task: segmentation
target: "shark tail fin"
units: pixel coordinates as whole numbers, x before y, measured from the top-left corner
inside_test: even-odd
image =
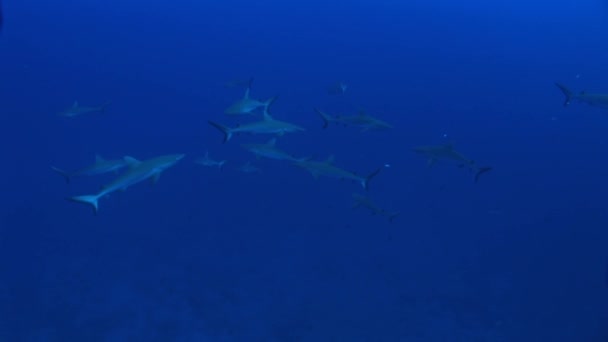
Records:
[[[77,196],[68,198],[68,200],[72,201],[73,202],[81,203],[90,205],[93,209],[96,216],[98,212],[98,202],[99,196],[97,195],[84,195],[82,196]]]
[[[369,189],[369,183],[381,170],[381,168],[379,168],[373,172],[366,177],[366,178],[361,181],[361,184],[366,191],[370,190]]]
[[[51,166],[51,169],[59,174],[65,178],[67,184],[68,183],[69,185],[71,178],[70,174],[56,167]]]
[[[477,170],[477,171],[474,178],[474,182],[477,183],[481,175],[486,173],[492,170],[492,167],[479,167]]]
[[[555,83],[556,86],[561,90],[565,97],[564,106],[568,106],[570,103],[574,95],[573,95],[572,91],[563,85],[559,83]]]
[[[208,121],[208,123],[219,130],[224,134],[224,138],[223,142],[225,143],[229,141],[232,137],[232,131],[230,128],[220,124],[212,121]]]
[[[269,114],[269,109],[271,105],[275,102],[278,97],[278,95],[275,95],[263,103],[264,105],[264,114],[267,115]]]
[[[316,108],[314,110],[319,114],[322,119],[324,123],[323,126],[324,129],[328,127],[331,120],[331,117],[330,117],[326,114],[320,110]]]

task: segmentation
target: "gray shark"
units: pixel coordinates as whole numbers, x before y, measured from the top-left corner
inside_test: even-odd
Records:
[[[231,105],[225,110],[225,114],[232,115],[254,114],[254,111],[260,108],[267,108],[276,100],[276,96],[265,101],[261,101],[254,99],[250,97],[251,84],[254,79],[250,79],[247,85],[245,92],[244,97],[239,100]]]
[[[380,172],[380,168],[365,177],[358,175],[355,173],[345,170],[334,165],[334,157],[330,155],[326,161],[314,161],[309,159],[296,161],[293,164],[309,171],[316,180],[320,175],[346,180],[351,180],[359,183],[365,190],[369,190],[369,182]]]
[[[467,158],[455,150],[452,144],[445,144],[441,145],[420,146],[413,148],[414,152],[421,154],[427,157],[429,167],[433,166],[438,159],[451,160],[457,162],[461,166],[466,167],[475,172],[474,180],[477,182],[480,176],[493,169],[490,167],[478,167],[475,161]]]
[[[380,208],[374,203],[366,196],[357,193],[353,193],[352,196],[355,202],[353,208],[365,207],[371,211],[373,215],[386,216],[391,223],[399,214],[399,212],[389,212],[385,210]]]
[[[208,151],[206,151],[204,156],[195,160],[195,163],[201,165],[211,167],[217,167],[221,170],[226,162],[226,160],[223,160],[217,161],[210,158],[209,155]]]
[[[85,114],[97,112],[104,113],[106,109],[110,102],[103,103],[102,105],[94,107],[80,106],[76,100],[72,106],[63,111],[59,113],[59,116],[70,117],[74,117],[79,116]]]
[[[103,197],[118,190],[124,191],[131,186],[151,178],[154,185],[159,179],[161,174],[167,169],[173,166],[184,157],[184,154],[174,154],[161,156],[142,161],[140,161],[132,157],[127,156],[123,157],[129,168],[127,171],[112,182],[102,187],[101,191],[96,194],[90,195],[75,196],[67,199],[75,202],[87,204],[93,207],[94,213],[97,214],[98,210],[98,200]]]
[[[268,112],[266,107],[265,108],[262,120],[246,124],[231,128],[212,121],[208,121],[209,124],[221,131],[224,135],[224,143],[230,140],[235,133],[266,134],[274,134],[282,136],[286,133],[289,133],[301,131],[305,131],[305,129],[294,124],[274,119]]]
[[[568,106],[572,100],[577,100],[584,103],[594,106],[608,109],[608,94],[597,94],[582,92],[578,93],[574,93],[567,88],[563,85],[559,83],[554,84],[561,90],[565,97],[564,106]]]
[[[248,150],[254,154],[258,158],[263,157],[278,160],[295,161],[304,160],[302,159],[296,158],[285,152],[281,150],[276,147],[276,138],[273,138],[266,143],[262,144],[242,144],[242,147]]]
[[[95,155],[95,163],[89,166],[76,170],[72,172],[67,172],[55,167],[51,166],[52,170],[53,170],[61,175],[65,178],[68,184],[72,178],[77,177],[84,176],[97,175],[111,172],[115,172],[127,166],[127,164],[124,159],[111,160],[107,160],[103,158],[99,155]]]
[[[315,108],[315,111],[320,115],[324,122],[323,128],[327,128],[330,123],[343,124],[341,125],[360,127],[363,132],[371,130],[383,130],[392,128],[393,126],[383,121],[368,115],[364,111],[360,111],[358,115],[350,116],[335,116],[333,117],[327,114],[320,110]]]

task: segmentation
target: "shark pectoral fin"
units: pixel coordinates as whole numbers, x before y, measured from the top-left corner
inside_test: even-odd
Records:
[[[154,174],[151,178],[151,182],[153,186],[154,185],[159,181],[161,174],[162,173],[158,173]]]

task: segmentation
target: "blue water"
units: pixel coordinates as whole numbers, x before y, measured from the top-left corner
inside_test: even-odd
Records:
[[[608,291],[605,276],[608,253],[608,158],[607,110],[573,102],[567,109],[554,82],[559,81],[578,91],[608,92],[608,44],[608,5],[598,0],[561,2],[423,1],[186,1],[84,0],[76,1],[6,0],[5,23],[0,41],[1,174],[0,219],[0,341],[605,341],[608,336]],[[351,193],[364,191],[353,182],[314,177],[286,162],[256,159],[239,144],[268,141],[268,136],[237,136],[227,144],[207,120],[233,124],[250,121],[225,117],[223,110],[243,94],[242,87],[226,88],[222,83],[254,76],[252,96],[262,99],[279,96],[271,111],[276,118],[303,125],[308,131],[279,137],[278,145],[292,154],[322,159],[335,154],[337,165],[364,175],[382,166],[382,171],[370,184],[370,197],[382,208],[401,212],[394,222],[352,206]],[[53,165],[72,170],[92,163],[96,152],[110,159],[128,155],[143,159],[171,153],[185,153],[187,157],[165,173],[154,187],[146,182],[100,200],[100,214],[64,198],[96,191],[116,175],[77,178],[68,185],[49,168]],[[448,143],[492,170],[475,184],[469,172],[445,161],[427,169],[425,158],[410,151],[413,146]],[[313,108],[351,115],[361,109],[394,125],[393,130],[363,133],[354,127],[323,127]],[[112,101],[106,113],[67,118],[56,116],[76,100],[86,106]],[[213,158],[229,160],[223,171],[194,164],[207,149]],[[328,96],[327,87],[341,79],[349,85],[344,96]],[[234,169],[249,160],[262,169],[261,174],[246,174]]]

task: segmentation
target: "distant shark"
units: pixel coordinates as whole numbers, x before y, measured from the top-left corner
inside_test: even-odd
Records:
[[[261,120],[231,128],[212,121],[208,121],[209,124],[221,131],[224,135],[224,143],[229,141],[235,133],[266,134],[275,134],[281,136],[287,133],[305,131],[305,129],[294,124],[274,119],[268,112],[268,107],[265,107],[263,115],[263,119]]]
[[[267,108],[275,101],[276,97],[271,98],[266,101],[261,101],[254,99],[250,97],[251,83],[253,82],[253,78],[248,81],[247,87],[245,91],[244,97],[239,100],[231,105],[225,110],[225,114],[232,115],[254,114],[254,111],[260,108]]]
[[[214,160],[209,157],[209,153],[210,152],[206,151],[205,155],[202,157],[195,160],[195,163],[201,165],[211,167],[217,167],[221,170],[226,162],[226,160],[222,160],[218,161]]]
[[[100,155],[96,155],[94,164],[72,172],[67,172],[60,169],[52,166],[52,170],[53,170],[61,175],[65,178],[68,184],[72,178],[77,177],[84,176],[97,175],[111,172],[115,172],[127,166],[125,159],[109,160],[103,159]]]
[[[454,149],[452,144],[445,144],[441,145],[421,146],[412,149],[417,153],[421,154],[427,157],[429,167],[433,166],[438,159],[451,160],[459,163],[460,166],[466,167],[475,172],[474,180],[476,183],[481,175],[493,169],[490,167],[478,167],[475,161],[465,157]]]
[[[603,108],[608,109],[608,94],[598,94],[582,92],[578,93],[574,93],[566,87],[558,82],[554,84],[561,90],[565,97],[564,106],[568,106],[572,100],[577,100],[580,102],[586,103],[590,105]]]
[[[343,95],[346,91],[348,87],[344,82],[340,81],[328,87],[328,94],[331,95]]]
[[[365,177],[358,175],[355,173],[345,170],[334,165],[334,157],[330,155],[326,161],[313,161],[309,159],[296,161],[293,164],[309,171],[316,180],[320,176],[324,176],[346,180],[351,180],[359,183],[365,190],[369,190],[369,182],[380,172],[380,168]]]
[[[68,198],[68,200],[89,205],[93,207],[94,213],[97,214],[98,210],[98,200],[103,197],[118,190],[124,191],[131,186],[151,178],[153,185],[159,180],[161,174],[167,169],[173,166],[184,157],[184,154],[174,154],[161,156],[142,161],[129,156],[123,157],[129,168],[129,169],[115,180],[102,188],[101,191],[93,195],[85,195]]]
[[[94,107],[80,106],[78,102],[79,101],[75,101],[72,106],[63,111],[59,113],[59,116],[70,117],[74,117],[79,116],[85,114],[97,112],[104,113],[107,107],[111,103],[107,102],[99,106]]]
[[[337,116],[333,117],[316,108],[314,109],[320,116],[323,120],[324,123],[323,128],[327,128],[331,122],[332,123],[341,124],[347,126],[353,126],[361,128],[361,131],[380,130],[389,129],[393,126],[383,121],[368,115],[363,111],[359,111],[358,115],[348,116]]]
[[[246,163],[239,167],[238,170],[244,173],[255,173],[259,174],[262,172],[261,169],[253,165],[249,162],[246,162]]]
[[[399,212],[389,212],[385,210],[380,208],[374,203],[366,196],[355,193],[354,192],[352,196],[355,202],[352,208],[364,207],[371,210],[372,214],[376,215],[385,216],[389,219],[389,222],[392,222],[399,214]]]
[[[257,158],[263,157],[278,160],[295,161],[304,160],[292,156],[276,147],[276,138],[273,138],[266,143],[260,144],[243,144],[242,147],[253,153]]]

